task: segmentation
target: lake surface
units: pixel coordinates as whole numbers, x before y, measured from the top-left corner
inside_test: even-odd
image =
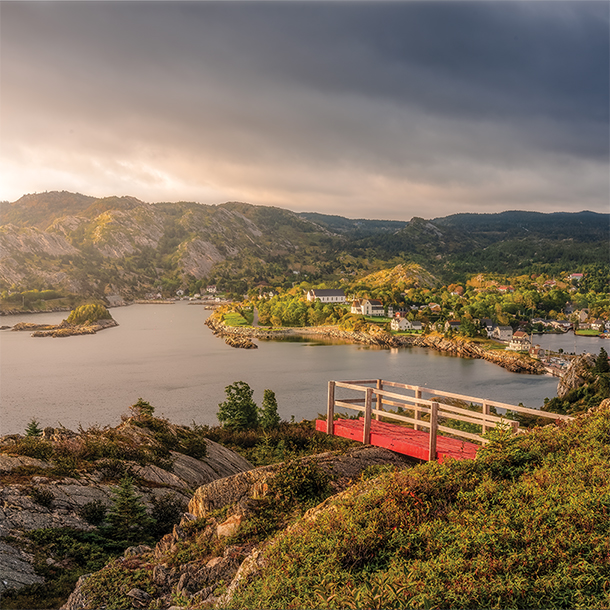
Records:
[[[253,387],[255,402],[261,404],[264,388],[275,391],[281,418],[311,419],[326,411],[327,382],[331,380],[378,378],[416,385],[537,408],[556,394],[558,378],[511,373],[484,360],[468,360],[450,356],[425,348],[377,349],[359,345],[293,341],[260,341],[258,350],[234,349],[213,335],[203,322],[210,313],[199,306],[179,302],[173,305],[136,305],[112,309],[112,315],[120,326],[91,335],[62,338],[32,338],[28,332],[0,331],[0,435],[22,432],[33,417],[43,426],[65,426],[72,429],[94,425],[118,425],[121,416],[140,397],[154,405],[156,415],[161,415],[176,423],[216,424],[217,405],[225,399],[224,387],[242,379]],[[67,316],[66,312],[0,317],[0,325],[13,325],[20,321],[40,323],[57,323]]]
[[[575,335],[571,330],[568,333],[533,335],[533,343],[538,344],[545,349],[549,349],[556,352],[561,348],[567,353],[573,353],[577,354],[588,353],[598,354],[601,347],[607,350],[610,349],[610,341],[597,336],[591,336]]]

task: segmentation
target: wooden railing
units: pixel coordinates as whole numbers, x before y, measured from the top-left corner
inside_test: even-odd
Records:
[[[436,442],[438,431],[443,432],[483,444],[490,442],[480,435],[439,424],[439,420],[451,419],[475,424],[481,427],[481,435],[500,424],[510,426],[514,433],[519,432],[519,423],[491,412],[491,407],[553,420],[570,420],[569,416],[541,411],[525,407],[423,387],[376,379],[372,380],[340,381],[329,381],[328,390],[327,423],[327,432],[333,435],[333,423],[336,407],[345,408],[364,413],[363,443],[370,444],[371,421],[373,416],[413,425],[416,430],[429,431],[429,460],[436,459]],[[338,399],[336,395],[338,388],[363,393],[364,397]],[[459,407],[439,401],[438,398],[448,398],[468,403],[474,410]],[[384,388],[395,388],[410,391],[413,395],[389,391]],[[400,413],[387,411],[386,407],[395,407],[406,412]],[[430,395],[431,399],[426,399],[423,395]],[[413,413],[412,417],[405,413]]]

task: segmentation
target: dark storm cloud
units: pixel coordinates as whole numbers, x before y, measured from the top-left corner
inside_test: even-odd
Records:
[[[402,217],[517,207],[532,209],[601,209],[608,205],[608,4],[595,2],[392,2],[388,3],[314,2],[126,2],[2,3],[2,76],[3,154],[13,171],[28,176],[28,167],[48,181],[65,179],[71,184],[40,187],[57,188],[92,184],[109,194],[119,189],[149,200],[190,198],[210,202],[231,198],[351,215]],[[421,206],[434,206],[434,212],[422,215]],[[36,190],[22,183],[21,190]]]

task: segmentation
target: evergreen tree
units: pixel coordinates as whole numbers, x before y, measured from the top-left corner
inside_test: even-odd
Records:
[[[135,492],[132,477],[124,477],[121,481],[119,487],[112,491],[113,497],[113,503],[107,515],[106,520],[109,525],[109,535],[116,540],[131,542],[141,542],[149,537],[149,533],[152,520],[148,515],[145,507],[140,498]]]
[[[265,389],[260,416],[260,423],[263,429],[267,430],[278,426],[280,419],[277,409],[277,402],[275,394],[271,389]]]
[[[217,416],[220,423],[228,427],[240,430],[257,427],[258,423],[258,408],[256,404],[252,399],[253,391],[247,383],[242,381],[236,381],[235,383],[225,387],[225,392],[227,396],[227,400],[219,405],[219,410]]]
[[[608,360],[608,355],[605,349],[602,347],[600,350],[599,354],[596,359],[594,370],[597,373],[601,374],[610,372],[610,364]]]
[[[25,435],[28,437],[41,437],[43,430],[39,427],[39,423],[36,419],[32,419],[26,428]]]
[[[137,402],[129,407],[134,417],[138,419],[149,419],[153,416],[154,412],[154,408],[149,402],[145,401],[140,397]]]

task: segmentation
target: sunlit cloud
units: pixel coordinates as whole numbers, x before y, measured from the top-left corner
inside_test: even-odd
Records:
[[[26,192],[73,189],[93,196],[132,195],[149,202],[191,200],[209,204],[232,200],[350,216],[407,219],[413,216],[433,217],[463,211],[608,209],[608,5],[593,2],[403,3],[117,3],[3,3],[2,8],[0,199],[14,200]]]

